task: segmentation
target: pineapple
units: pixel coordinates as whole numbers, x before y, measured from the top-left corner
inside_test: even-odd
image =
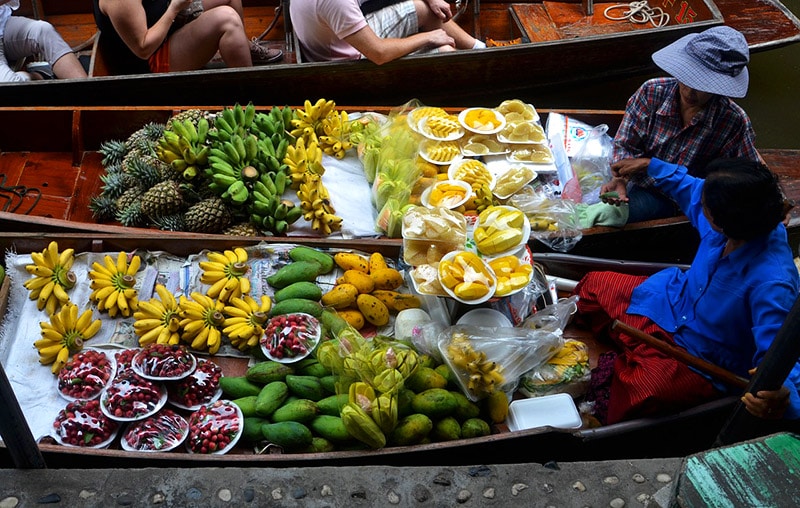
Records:
[[[114,200],[120,197],[125,191],[134,186],[134,182],[127,174],[119,172],[109,172],[100,176],[100,178],[103,184],[101,192],[101,196]]]
[[[232,236],[237,236],[256,237],[260,235],[260,231],[256,227],[256,226],[249,222],[239,222],[223,230],[221,234]]]
[[[142,212],[141,202],[137,201],[126,207],[128,208],[117,210],[116,218],[123,226],[130,227],[140,227],[146,225],[147,221],[146,217]]]
[[[171,215],[179,211],[183,207],[184,202],[180,186],[177,182],[170,180],[166,180],[156,184],[151,187],[143,194],[141,199],[142,211],[147,217],[156,217],[160,216]]]
[[[184,216],[187,231],[202,233],[218,233],[228,226],[232,221],[232,214],[223,201],[220,198],[214,197],[203,200],[189,208]]]
[[[177,114],[169,119],[166,124],[166,129],[171,131],[172,123],[175,121],[179,121],[183,122],[187,119],[191,120],[194,125],[197,126],[198,121],[206,115],[205,111],[198,109],[188,109]]]
[[[185,231],[186,227],[184,215],[180,213],[161,216],[151,217],[154,226],[161,230],[168,231]]]
[[[122,160],[122,159],[128,151],[128,146],[126,141],[116,140],[102,142],[98,152],[103,155],[102,164],[105,167],[114,164],[119,164]]]
[[[125,174],[132,178],[136,183],[136,185],[145,189],[150,189],[163,180],[161,166],[152,161],[160,161],[159,159],[149,156],[143,156],[130,159],[128,164],[128,168]]]
[[[105,195],[101,194],[102,195],[90,197],[89,207],[95,220],[99,222],[104,222],[114,220],[116,216],[117,210],[115,199]]]
[[[140,201],[141,197],[144,193],[143,189],[139,187],[132,187],[125,191],[116,201],[116,206],[119,212],[123,211],[132,205]]]

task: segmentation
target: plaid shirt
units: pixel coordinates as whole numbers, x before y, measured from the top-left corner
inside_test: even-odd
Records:
[[[689,125],[684,128],[680,112],[678,82],[675,78],[657,78],[646,81],[628,101],[622,122],[613,140],[614,144],[612,163],[628,158],[646,157],[659,159],[687,167],[691,175],[702,176],[706,165],[716,158],[742,157],[753,160],[760,160],[754,145],[755,135],[749,118],[744,110],[727,97],[715,95],[702,111],[694,117]],[[645,187],[653,187],[653,179],[642,172],[635,180],[636,184]]]

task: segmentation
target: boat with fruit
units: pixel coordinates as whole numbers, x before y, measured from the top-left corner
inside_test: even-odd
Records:
[[[283,62],[247,69],[205,69],[199,71],[138,75],[110,75],[107,57],[103,53],[103,38],[94,24],[91,0],[24,0],[18,13],[50,21],[73,47],[83,54],[89,68],[90,80],[52,80],[23,84],[0,83],[0,104],[36,107],[62,105],[208,105],[226,102],[273,101],[283,104],[300,104],[306,97],[329,96],[343,104],[360,105],[397,103],[412,97],[444,106],[479,104],[486,97],[518,96],[530,100],[544,90],[655,70],[650,58],[651,53],[684,35],[724,23],[743,32],[753,53],[800,41],[800,22],[779,0],[732,0],[650,1],[649,8],[660,9],[669,21],[663,26],[656,26],[663,17],[656,15],[652,22],[631,22],[623,17],[629,4],[613,2],[541,1],[515,2],[479,0],[457,2],[458,24],[491,46],[484,51],[463,51],[440,55],[411,56],[378,66],[366,61],[334,62],[304,62],[287,17],[289,0],[243,1],[247,36],[256,37],[285,53]]]
[[[164,235],[166,230],[186,227],[186,219],[171,217],[160,224],[141,222],[142,213],[99,220],[96,199],[116,188],[113,198],[121,197],[120,187],[152,188],[163,176],[147,176],[153,165],[169,167],[154,156],[125,148],[144,136],[145,125],[159,136],[173,117],[195,118],[205,115],[212,120],[225,109],[229,118],[236,106],[209,107],[202,110],[155,106],[117,107],[0,108],[0,123],[16,126],[4,135],[1,165],[3,206],[0,216],[0,229],[9,232],[81,232],[95,234]],[[366,177],[363,153],[360,158],[355,147],[338,152],[342,159],[324,154],[322,160],[330,173],[321,180],[331,188],[328,200],[344,219],[344,230],[328,235],[313,229],[313,223],[301,218],[290,224],[272,224],[272,230],[264,228],[262,207],[257,211],[239,206],[239,226],[226,233],[261,236],[277,234],[313,242],[375,237],[379,209],[371,200],[408,187],[408,182],[395,183],[385,178],[380,194]],[[537,174],[536,182],[557,175],[552,165],[511,163],[496,135],[466,133],[461,140],[476,140],[462,158],[459,141],[434,141],[407,129],[394,138],[415,160],[420,152],[420,164],[408,160],[402,163],[433,172],[413,184],[421,202],[431,200],[422,184],[456,176],[455,187],[449,188],[449,196],[458,191],[459,178],[475,179],[481,170],[489,178],[480,160],[498,159],[486,168],[514,167],[527,171],[517,185]],[[697,240],[693,229],[682,216],[614,227],[597,226],[575,231],[582,236],[569,252],[587,256],[667,262],[690,262]],[[770,168],[779,175],[789,199],[800,200],[800,188],[797,184],[800,153],[796,150],[765,149],[760,152]],[[622,111],[581,110],[540,111],[536,136],[552,113],[592,127],[606,123],[613,134],[622,117]],[[409,104],[395,107],[336,107],[337,113],[349,112],[348,124],[365,112],[383,117],[412,113]],[[127,163],[148,183],[114,173],[107,157],[115,147],[134,154]],[[191,238],[213,238],[222,232],[208,216],[192,219],[195,229],[185,228]],[[506,173],[491,173],[498,178],[492,202],[508,203],[509,194],[516,189]],[[254,121],[264,125],[278,124],[279,108],[255,107]],[[203,167],[201,176],[192,181],[177,178],[196,195],[208,191],[210,180],[203,177],[208,166]],[[159,214],[175,199],[165,191],[146,201]],[[285,184],[280,199],[287,206],[303,206],[298,191]],[[798,241],[800,210],[794,208],[789,226],[791,241]],[[230,173],[217,178],[226,186],[218,189],[220,195],[228,191],[230,205],[234,199],[227,185],[239,185]],[[539,240],[538,230],[529,245],[534,252],[552,252],[551,246]],[[400,244],[397,220],[391,234],[382,229],[386,242]],[[484,153],[491,148],[501,155],[475,157],[474,153]],[[419,106],[418,111],[445,111],[439,107]],[[224,146],[209,133],[208,146]],[[451,170],[447,163],[452,158],[463,162]],[[283,108],[288,116],[306,107]],[[448,108],[453,118],[467,110]],[[186,213],[190,204],[185,201],[178,215]],[[184,159],[171,163],[186,170]],[[151,140],[148,150],[156,151],[156,142]],[[400,171],[402,175],[419,174],[414,171]],[[45,125],[49,136],[39,135]],[[536,215],[529,215],[536,230]],[[127,203],[144,204],[135,198]],[[253,190],[252,181],[243,186]]]
[[[518,390],[512,403],[485,393],[500,393],[485,378],[478,386],[466,381],[467,364],[457,359],[483,352],[506,368],[492,373],[504,387],[520,368],[508,355],[532,360],[556,343],[553,332],[497,323],[502,338],[491,337],[494,353],[457,332],[482,330],[456,314],[442,313],[441,360],[433,363],[422,342],[371,339],[397,327],[404,310],[433,312],[447,297],[425,298],[384,318],[358,303],[368,323],[357,333],[331,319],[332,306],[346,296],[329,294],[344,270],[368,269],[375,275],[398,265],[401,253],[396,243],[383,240],[302,245],[255,239],[213,237],[191,240],[183,236],[5,233],[0,240],[8,272],[0,292],[3,335],[2,366],[11,385],[0,386],[4,400],[19,407],[30,428],[11,428],[13,411],[3,411],[3,460],[41,454],[49,467],[134,467],[242,465],[276,467],[363,465],[445,465],[586,460],[686,455],[709,447],[739,398],[729,397],[676,414],[597,427],[581,420],[570,396],[546,391],[543,383],[525,382],[523,387],[549,396],[526,398]],[[535,255],[548,277],[575,278],[587,270],[604,268],[642,274],[652,273],[665,265],[607,260],[560,254]],[[563,383],[580,397],[579,382],[607,348],[584,329],[567,320],[563,328],[564,347],[570,339],[586,346],[582,373]],[[234,277],[228,302],[222,306],[209,277],[216,264],[250,268]],[[315,274],[330,267],[331,272],[300,281],[319,285],[316,294],[277,295],[304,274],[310,259]],[[40,278],[56,281],[74,303],[38,293],[31,298]],[[411,402],[397,402],[397,419],[388,403],[399,380],[412,392]],[[192,324],[204,312],[210,309],[215,333],[200,335]],[[283,358],[275,355],[275,338],[307,344],[309,349],[286,347]],[[233,333],[240,312],[258,318],[245,326],[251,333]],[[59,326],[72,330],[66,343],[52,336]],[[349,403],[365,400],[373,405],[371,416]],[[533,413],[514,410],[517,403],[539,406]],[[20,450],[26,434],[34,436],[33,449]],[[102,291],[105,286],[120,294],[112,303]],[[487,307],[465,304],[460,310],[488,312]],[[443,377],[450,389],[431,389]],[[411,295],[409,287],[392,285],[398,293]],[[280,323],[265,326],[265,313]],[[456,392],[465,396],[457,405],[451,404]],[[168,343],[173,332],[181,337],[174,346]],[[381,274],[373,279],[387,283],[393,278]],[[43,267],[58,275],[53,279],[42,274]],[[301,307],[319,318],[293,312]],[[513,351],[499,346],[516,340]],[[241,307],[249,289],[253,300]],[[526,422],[546,415],[545,423]],[[269,338],[264,330],[282,330]],[[152,318],[176,312],[163,321]],[[455,372],[455,378],[444,378],[443,372]],[[138,310],[127,309],[138,298]],[[514,337],[525,336],[525,348]],[[338,349],[345,340],[351,348]]]

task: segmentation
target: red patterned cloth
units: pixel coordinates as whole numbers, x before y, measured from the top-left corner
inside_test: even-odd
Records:
[[[615,361],[608,402],[607,425],[642,416],[670,413],[697,405],[720,396],[709,380],[691,369],[683,363],[624,333],[609,330],[613,321],[618,320],[674,345],[673,336],[644,316],[626,314],[633,289],[645,280],[646,276],[634,276],[612,272],[589,272],[574,289],[579,298],[577,311],[596,337],[607,335],[620,349]]]

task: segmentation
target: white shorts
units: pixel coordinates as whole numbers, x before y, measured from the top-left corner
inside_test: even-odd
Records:
[[[419,29],[416,13],[415,5],[413,0],[405,0],[396,4],[388,6],[365,16],[367,23],[374,32],[381,38],[403,38],[418,33]]]

